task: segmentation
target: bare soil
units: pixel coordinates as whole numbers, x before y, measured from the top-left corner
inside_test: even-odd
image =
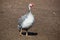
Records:
[[[0,0],[0,40],[60,40],[60,0]],[[33,27],[29,29],[29,36],[30,36],[32,37],[27,37],[25,36],[25,32],[23,32],[24,36],[19,36],[19,32],[17,28],[18,23],[17,22],[19,17],[20,17],[25,14],[28,9],[27,6],[29,3],[34,3],[35,4],[32,9],[33,16],[34,14],[35,16],[35,22],[33,26],[31,26]]]

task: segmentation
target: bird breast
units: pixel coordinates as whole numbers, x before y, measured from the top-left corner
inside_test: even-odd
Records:
[[[22,24],[22,28],[29,28],[32,24],[34,20],[34,16],[30,13],[27,17]]]

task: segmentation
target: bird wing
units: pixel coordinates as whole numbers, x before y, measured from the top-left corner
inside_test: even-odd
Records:
[[[18,19],[18,23],[20,27],[21,25],[25,19],[26,19],[28,15],[26,13],[24,16],[20,16],[22,17]]]

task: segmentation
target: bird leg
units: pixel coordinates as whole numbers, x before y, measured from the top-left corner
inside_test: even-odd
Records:
[[[22,27],[20,31],[20,36],[24,36],[22,34]]]
[[[26,36],[28,36],[28,30],[26,30]]]
[[[26,30],[26,37],[32,37],[28,35],[28,30]]]

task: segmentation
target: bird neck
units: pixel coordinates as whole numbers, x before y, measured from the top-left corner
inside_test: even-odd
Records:
[[[31,13],[31,8],[32,7],[28,6],[28,12]]]
[[[29,5],[28,7],[28,14],[32,14],[31,11],[31,7]]]
[[[28,7],[29,11],[31,11],[31,7],[29,5]]]
[[[31,10],[28,11],[30,15],[31,13],[32,15]]]

